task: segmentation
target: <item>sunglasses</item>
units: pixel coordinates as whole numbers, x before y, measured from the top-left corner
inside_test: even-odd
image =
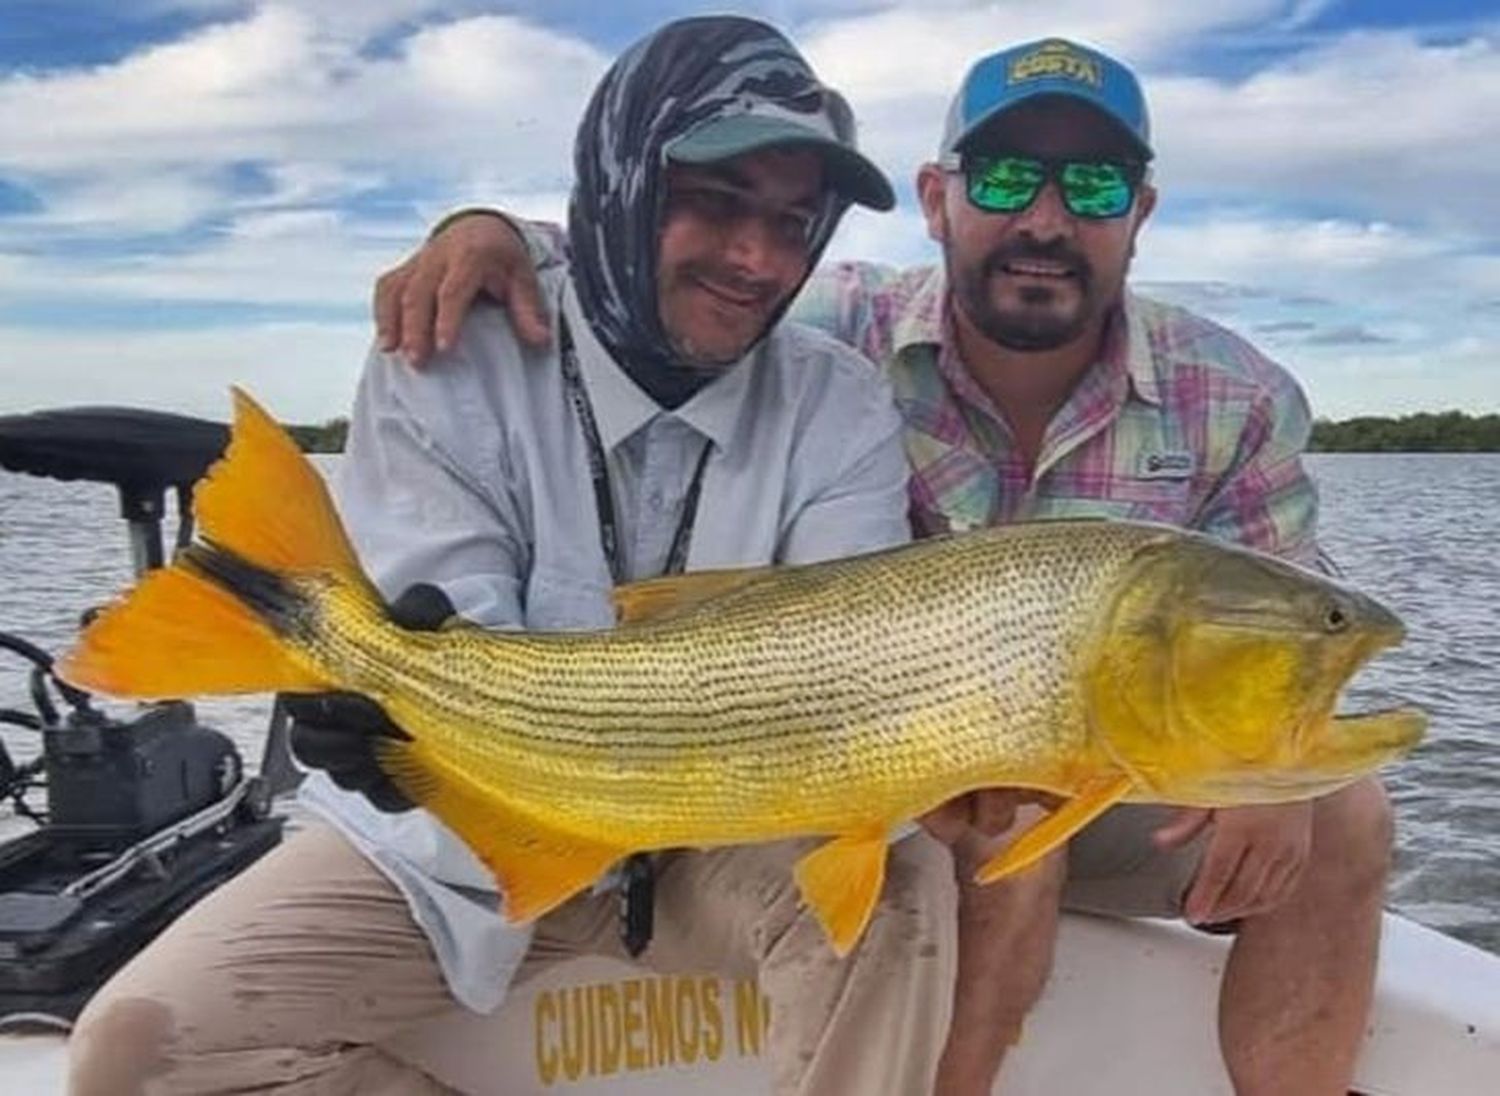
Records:
[[[975,207],[986,212],[1015,214],[1032,205],[1048,181],[1057,183],[1065,208],[1075,216],[1088,219],[1109,219],[1122,216],[1130,209],[1144,174],[1144,164],[1118,160],[1051,160],[1022,156],[969,153],[942,165],[949,171],[961,172],[965,177],[967,198]]]

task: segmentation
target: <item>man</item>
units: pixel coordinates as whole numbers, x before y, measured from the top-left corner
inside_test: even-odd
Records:
[[[904,542],[906,467],[888,386],[855,353],[810,329],[777,324],[851,200],[882,210],[895,200],[883,175],[856,151],[849,111],[780,34],[755,21],[724,17],[674,22],[624,53],[597,88],[578,131],[569,236],[572,261],[543,271],[539,290],[554,321],[548,349],[523,350],[499,309],[477,311],[437,369],[424,376],[377,352],[362,379],[337,495],[364,562],[388,597],[408,589],[395,608],[406,624],[432,627],[451,610],[484,627],[568,628],[609,626],[613,585],[680,569],[814,561]],[[330,697],[305,705],[298,752],[325,772],[308,778],[304,800],[323,818],[191,911],[104,988],[80,1019],[73,1042],[75,1094],[243,1091],[394,1093],[441,1091],[441,1084],[381,1051],[395,1032],[459,1010],[492,1011],[511,985],[577,953],[623,955],[615,893],[582,894],[527,929],[505,923],[492,876],[458,839],[384,780],[359,729],[396,734],[380,712]],[[949,851],[922,833],[892,848],[889,886],[859,949],[840,961],[795,893],[791,869],[807,842],[661,856],[655,871],[657,932],[644,958],[664,970],[716,969],[758,978],[772,1005],[770,1058],[778,1093],[919,1092],[932,1086],[953,991],[955,890]]]
[[[1292,378],[1236,336],[1187,312],[1127,292],[1124,280],[1140,229],[1156,205],[1147,106],[1133,73],[1101,52],[1053,38],[1004,50],[975,63],[949,109],[936,162],[921,167],[916,183],[929,234],[943,247],[943,268],[902,271],[849,263],[815,278],[795,310],[878,361],[892,381],[905,425],[913,524],[920,535],[1038,517],[1104,515],[1184,524],[1310,565],[1316,562],[1315,495],[1299,460],[1310,427],[1306,403]],[[964,897],[971,930],[961,956],[954,1025],[990,1036],[951,1042],[944,1066],[957,1090],[982,1092],[1044,984],[1060,906],[1125,915],[1175,916],[1237,935],[1221,987],[1219,1033],[1228,1071],[1241,1094],[1343,1094],[1351,1077],[1371,997],[1391,833],[1390,807],[1377,781],[1369,780],[1313,804],[1182,812],[1126,807],[1111,813],[1032,875]],[[435,328],[441,343],[467,300],[482,287],[521,314],[536,310],[523,249],[511,227],[494,216],[463,217],[377,287],[377,316],[382,342],[419,363]],[[534,253],[556,246],[546,232],[522,226]],[[992,795],[980,806],[1003,815]],[[946,819],[962,828],[956,806]]]

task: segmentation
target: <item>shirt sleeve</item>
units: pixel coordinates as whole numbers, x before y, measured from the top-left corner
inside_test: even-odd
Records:
[[[851,404],[842,396],[839,401],[856,425],[846,433],[847,443],[816,491],[798,511],[783,534],[777,562],[792,564],[807,563],[863,553],[902,544],[910,540],[907,486],[909,468],[902,441],[902,425],[887,384],[878,373],[861,363],[861,398]]]
[[[462,337],[451,354],[460,359],[440,369],[418,374],[390,355],[372,351],[358,389],[345,455],[334,482],[341,513],[369,575],[386,598],[393,599],[413,583],[429,582],[442,588],[460,615],[479,625],[495,628],[518,627],[522,620],[522,577],[528,565],[527,543],[499,441],[499,430],[480,413],[487,403],[457,389],[475,366],[462,360],[469,350]]]
[[[846,261],[820,265],[804,285],[789,313],[789,318],[820,330],[858,351],[873,362],[881,363],[889,351],[894,311],[887,299],[889,289],[901,274],[895,268],[873,263]]]
[[[1202,508],[1194,526],[1207,533],[1311,567],[1319,560],[1316,533],[1318,505],[1316,489],[1307,473],[1302,459],[1310,436],[1311,416],[1304,394],[1290,378],[1284,378],[1282,383],[1264,390],[1253,403],[1233,463]]]

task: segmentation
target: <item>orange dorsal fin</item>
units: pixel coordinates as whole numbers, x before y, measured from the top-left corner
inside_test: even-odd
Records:
[[[835,952],[841,956],[846,955],[858,941],[868,923],[883,886],[888,852],[886,831],[879,829],[836,837],[803,856],[795,866],[794,873],[802,895],[822,926]]]
[[[1065,842],[1105,811],[1122,801],[1132,787],[1132,780],[1126,775],[1110,775],[1087,783],[1075,795],[1030,828],[979,868],[974,877],[976,882],[988,883],[1023,870]]]
[[[363,581],[357,557],[342,526],[324,480],[287,432],[243,390],[232,389],[235,414],[230,446],[195,489],[193,503],[205,540],[269,571],[288,574],[333,573],[345,579]]]
[[[613,594],[618,624],[633,624],[656,619],[693,607],[746,585],[774,571],[772,567],[761,567],[702,571],[645,580],[615,587]]]
[[[477,783],[465,769],[418,742],[384,739],[377,746],[379,763],[405,795],[430,810],[466,843],[494,875],[504,897],[504,912],[508,921],[521,924],[536,919],[599,879],[615,863],[634,850],[568,834],[524,813]]]

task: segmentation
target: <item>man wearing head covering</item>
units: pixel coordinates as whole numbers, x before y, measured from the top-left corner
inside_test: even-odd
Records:
[[[1146,101],[1135,75],[1116,59],[1082,44],[1052,37],[1001,50],[974,63],[949,107],[935,161],[921,167],[916,186],[929,233],[943,248],[943,265],[900,271],[872,264],[843,263],[814,277],[793,313],[867,353],[892,381],[904,424],[914,530],[921,536],[1036,518],[1107,516],[1185,525],[1308,565],[1317,564],[1316,495],[1300,461],[1310,430],[1310,414],[1296,380],[1237,336],[1200,317],[1129,292],[1124,282],[1140,229],[1156,205],[1148,167],[1154,155]],[[979,951],[961,951],[954,1025],[996,1037],[954,1041],[942,1066],[946,1092],[985,1092],[1046,979],[1059,906],[1127,916],[1170,916],[1237,934],[1221,990],[1220,1040],[1237,1093],[1342,1093],[1348,1089],[1371,1000],[1392,825],[1386,794],[1373,777],[1316,803],[1210,811],[1118,807],[1025,878],[960,895],[967,916],[987,925]],[[526,254],[510,227],[495,217],[466,217],[384,280],[377,300],[382,341],[420,360],[427,350],[432,294],[443,285],[506,284],[518,315],[528,309]],[[960,858],[981,860],[982,838],[957,804],[944,814]],[[437,295],[439,342],[461,314],[461,294]],[[539,256],[561,246],[545,226],[515,225]],[[998,791],[971,800],[969,812],[1007,814]],[[397,325],[402,295],[417,295],[417,329]]]
[[[523,346],[499,308],[477,310],[438,370],[418,375],[390,354],[372,353],[360,385],[347,452],[336,479],[341,513],[369,571],[407,625],[432,627],[452,611],[481,627],[551,629],[611,626],[613,585],[680,570],[810,562],[899,544],[909,538],[900,426],[886,382],[854,352],[815,330],[778,322],[851,201],[886,210],[894,200],[884,176],[857,152],[849,110],[779,33],[750,19],[718,17],[677,21],[629,49],[602,78],[578,130],[569,232],[572,261],[543,270],[539,286],[554,322],[547,348]],[[80,1019],[72,1041],[74,1093],[253,1091],[403,1093],[444,1091],[436,1080],[386,1052],[387,1040],[418,1023],[497,1008],[509,986],[577,953],[622,955],[643,945],[650,904],[633,903],[622,940],[616,892],[585,893],[528,927],[506,924],[491,872],[433,816],[410,805],[360,750],[342,750],[341,719],[393,734],[379,710],[349,717],[348,700],[331,696],[308,703],[293,746],[314,767],[302,798],[319,819],[187,914],[99,993]],[[661,969],[754,976],[771,1003],[769,1058],[778,1092],[920,1092],[931,1086],[951,1004],[954,965],[952,860],[944,846],[919,833],[893,847],[886,891],[858,950],[839,960],[796,893],[792,869],[808,842],[665,854],[628,872],[639,883],[654,877],[656,933],[644,959]]]

